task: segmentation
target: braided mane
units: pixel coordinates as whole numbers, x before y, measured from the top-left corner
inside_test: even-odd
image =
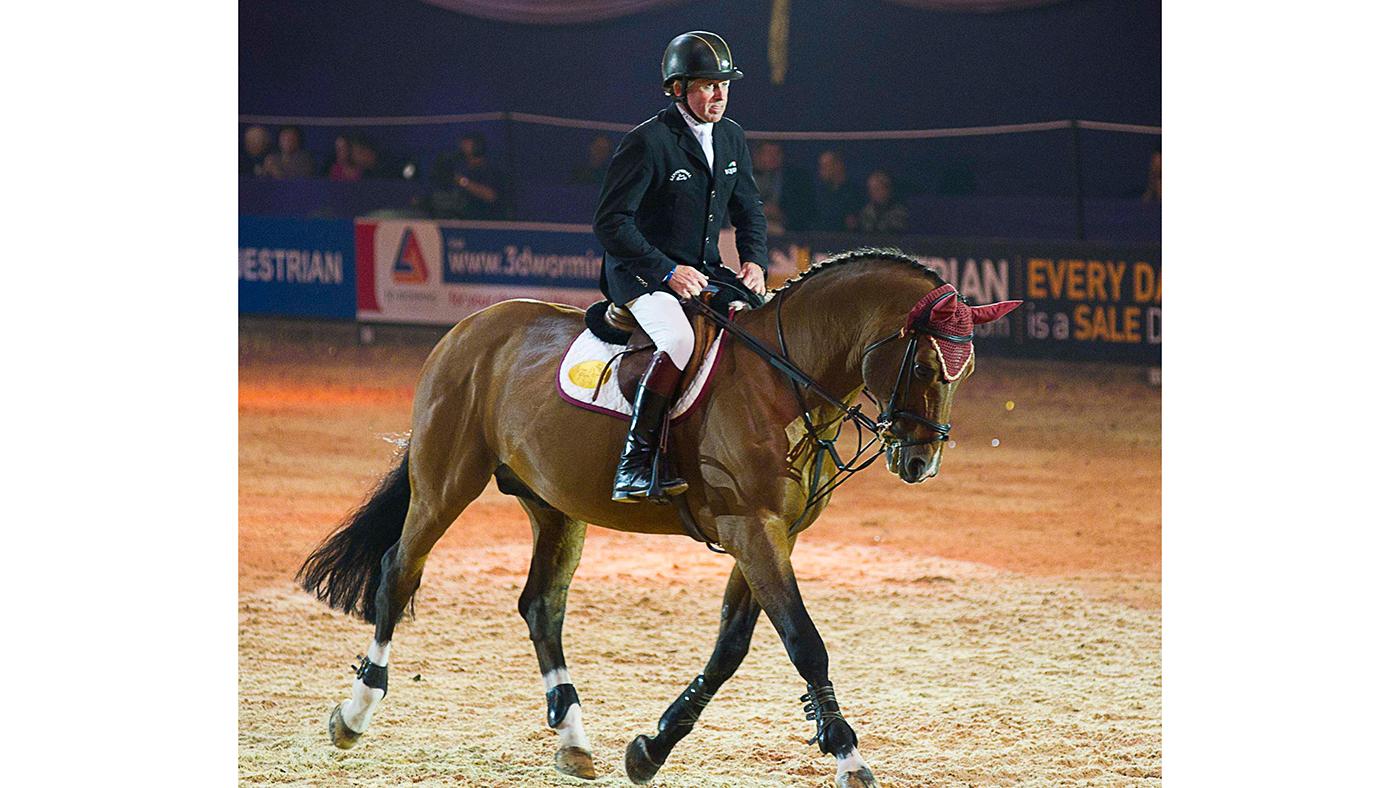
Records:
[[[937,273],[920,262],[915,258],[899,249],[891,247],[862,247],[834,255],[810,267],[795,277],[789,279],[773,292],[784,290],[828,269],[858,260],[884,260],[907,263],[915,270],[933,276],[940,286],[946,283]]]

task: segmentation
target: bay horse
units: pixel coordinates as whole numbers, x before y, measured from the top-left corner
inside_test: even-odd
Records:
[[[910,484],[937,474],[948,435],[951,398],[973,368],[971,324],[995,320],[1020,302],[969,307],[936,273],[895,249],[860,249],[835,256],[788,282],[762,307],[736,312],[732,322],[810,376],[808,388],[834,392],[833,401],[814,401],[756,352],[726,351],[716,363],[714,382],[696,414],[673,424],[669,453],[691,488],[686,495],[694,526],[734,558],[720,611],[720,632],[707,665],[660,717],[656,736],[638,735],[627,748],[624,765],[633,783],[648,782],[746,655],[759,612],[766,613],[807,688],[805,713],[818,727],[813,743],[837,760],[837,786],[876,786],[876,778],[857,750],[857,735],[840,711],[828,673],[828,651],[804,606],[789,558],[797,536],[818,518],[828,499],[812,497],[838,470],[817,460],[822,452],[799,450],[814,434],[831,441],[863,389],[886,408],[877,430],[888,469]],[[677,506],[613,502],[610,490],[628,422],[572,406],[556,393],[555,377],[564,351],[585,326],[583,312],[573,307],[514,299],[486,308],[460,321],[432,349],[415,389],[409,445],[378,487],[303,563],[297,580],[318,599],[375,625],[348,698],[333,708],[327,727],[333,744],[348,749],[361,737],[386,693],[392,632],[419,587],[427,556],[440,537],[494,476],[500,491],[518,498],[533,527],[533,556],[518,608],[528,627],[543,678],[549,726],[561,735],[554,766],[566,775],[597,777],[578,697],[566,667],[561,641],[568,587],[580,559],[587,523],[633,533],[686,534]]]

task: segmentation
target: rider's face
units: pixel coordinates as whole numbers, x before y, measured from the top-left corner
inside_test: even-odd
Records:
[[[722,118],[727,104],[729,81],[718,81],[706,79],[696,79],[690,82],[686,98],[687,104],[696,117],[705,122],[715,122]]]

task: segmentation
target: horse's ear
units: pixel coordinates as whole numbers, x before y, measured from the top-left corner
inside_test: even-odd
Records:
[[[1023,303],[1019,300],[1013,300],[978,306],[970,306],[972,324],[979,325],[994,321],[1004,316]]]
[[[930,309],[926,318],[931,322],[951,318],[955,315],[959,302],[955,296],[950,296],[942,300]]]

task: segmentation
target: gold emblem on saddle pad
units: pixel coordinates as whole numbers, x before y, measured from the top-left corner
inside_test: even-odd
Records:
[[[612,375],[611,369],[607,368],[605,362],[598,360],[589,360],[575,365],[568,370],[568,377],[574,384],[584,388],[593,388],[599,385],[600,381],[605,383]]]

